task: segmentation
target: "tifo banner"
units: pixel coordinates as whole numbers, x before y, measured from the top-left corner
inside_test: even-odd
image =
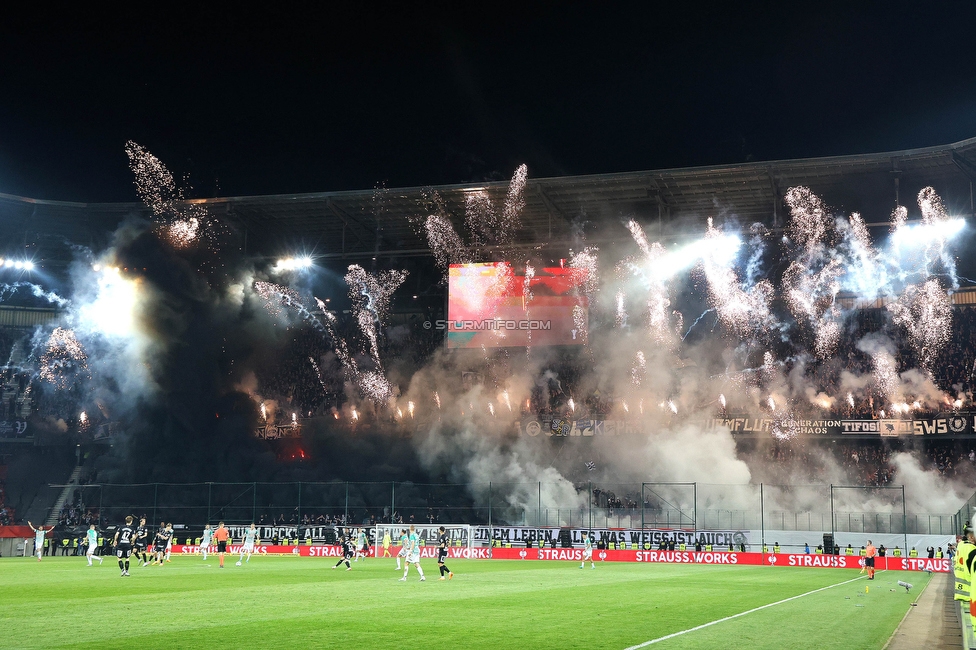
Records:
[[[0,439],[4,438],[13,439],[25,439],[33,436],[28,433],[28,423],[23,420],[0,421]]]
[[[301,436],[301,425],[296,421],[289,424],[280,424],[282,425],[269,424],[255,428],[255,437],[262,439],[267,439],[272,440],[286,438],[296,438]]]
[[[746,415],[707,419],[704,423],[707,428],[727,428],[734,434],[744,435],[770,433],[775,428],[791,431],[800,436],[823,436],[868,435],[885,437],[941,435],[976,435],[976,412],[952,412],[939,414],[930,418],[906,419],[806,419],[782,420],[758,416]],[[646,423],[641,421],[606,419],[597,416],[593,419],[528,417],[515,424],[518,435],[531,438],[573,438],[615,436],[648,432]]]
[[[613,544],[615,548],[643,549],[647,544],[654,548],[662,542],[672,542],[693,546],[697,541],[703,545],[711,544],[726,549],[731,544],[737,547],[741,544],[749,545],[750,541],[750,531],[728,530],[692,531],[677,529],[654,529],[562,528],[495,527],[477,526],[475,530],[475,543],[488,545],[490,540],[500,544],[509,544],[521,546],[538,546],[540,541],[547,545],[582,547],[586,537],[592,536],[597,542],[607,546]]]
[[[800,419],[786,421],[760,417],[747,416],[709,419],[706,423],[707,428],[727,428],[734,434],[769,433],[774,426],[786,430],[795,431],[798,435],[815,436],[869,435],[882,436],[971,435],[976,431],[976,413],[968,412],[941,413],[931,418],[897,420],[899,419],[865,420],[842,419],[826,420],[808,420]]]
[[[772,554],[717,551],[710,552],[639,550],[593,550],[593,561],[683,564],[725,565],[742,565],[782,567],[859,569],[863,566],[863,558],[858,556],[811,554]],[[473,548],[453,547],[448,549],[448,558],[541,561],[562,561],[583,562],[583,548],[493,548],[479,547]],[[949,559],[877,557],[874,568],[881,570],[925,571],[950,573]],[[257,555],[279,554],[318,558],[338,558],[343,555],[339,546],[310,545],[292,546],[262,546],[254,548]],[[198,546],[173,545],[173,552],[179,554],[197,554],[200,550]],[[437,558],[437,548],[433,546],[422,546],[421,560],[432,560]],[[232,555],[240,553],[241,545],[230,545],[227,552]],[[379,558],[381,551],[379,547],[373,546],[369,555]],[[394,546],[390,548],[390,556],[396,556],[400,547]],[[217,547],[211,547],[209,553],[214,553]]]

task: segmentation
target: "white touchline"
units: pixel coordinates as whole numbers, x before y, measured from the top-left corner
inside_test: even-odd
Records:
[[[768,608],[794,600],[825,590],[829,589],[862,579],[863,575],[859,577],[823,587],[775,602],[760,606],[752,609],[719,619],[694,627],[651,640],[627,648],[624,650],[636,650],[660,642],[708,627]]]

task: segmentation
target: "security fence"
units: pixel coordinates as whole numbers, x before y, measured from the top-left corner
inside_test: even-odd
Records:
[[[882,533],[902,535],[947,535],[956,532],[961,515],[908,513],[903,486],[881,488],[828,485],[735,485],[653,482],[609,484],[528,483],[428,484],[405,482],[304,482],[282,483],[251,482],[247,483],[200,483],[96,484],[77,487],[74,499],[85,510],[97,511],[101,524],[117,523],[127,515],[144,516],[151,525],[165,520],[199,527],[208,522],[283,524],[324,523],[362,524],[395,521],[423,523],[433,522],[523,526],[570,526],[586,528],[641,528],[698,530],[811,531],[821,533]],[[976,507],[976,495],[964,509]]]

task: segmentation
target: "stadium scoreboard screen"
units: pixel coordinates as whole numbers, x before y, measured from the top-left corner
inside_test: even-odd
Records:
[[[581,288],[586,279],[586,271],[578,268],[557,267],[537,269],[533,273],[517,275],[511,264],[507,262],[452,264],[449,270],[447,341],[448,348],[486,348],[526,346],[583,345],[588,319],[588,301]]]

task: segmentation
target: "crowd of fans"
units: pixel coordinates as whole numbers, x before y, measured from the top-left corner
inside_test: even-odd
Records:
[[[15,520],[15,513],[12,508],[8,507],[6,503],[6,489],[5,482],[0,478],[0,525],[7,525],[12,524]]]

